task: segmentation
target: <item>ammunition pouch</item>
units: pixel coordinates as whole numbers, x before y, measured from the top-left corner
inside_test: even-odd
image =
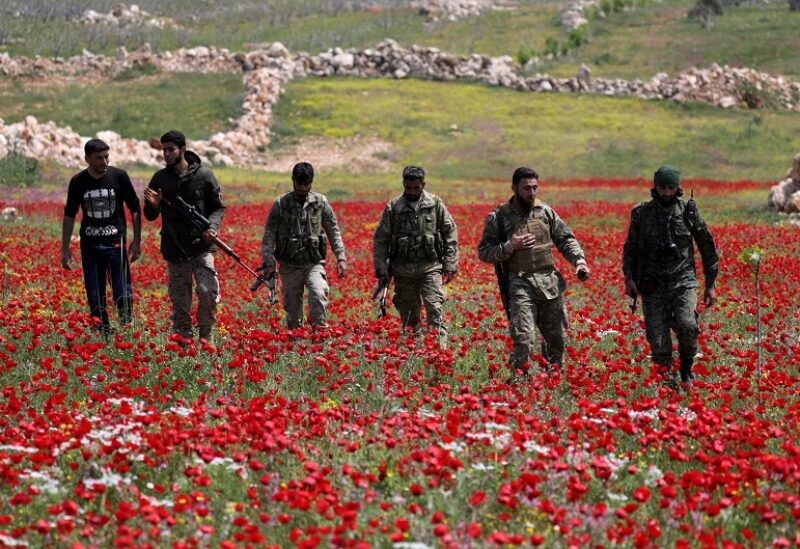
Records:
[[[422,235],[412,235],[396,237],[390,247],[390,258],[400,263],[411,263],[423,261],[429,261],[431,262],[440,260],[442,256],[438,251],[443,248],[439,234],[424,234]]]
[[[276,245],[274,254],[275,258],[281,261],[286,261],[294,263],[318,263],[326,258],[327,244],[327,238],[323,235],[318,235],[305,238],[289,238],[280,240]]]

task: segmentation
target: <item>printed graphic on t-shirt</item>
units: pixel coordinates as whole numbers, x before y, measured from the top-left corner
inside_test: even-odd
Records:
[[[114,213],[116,206],[116,201],[115,190],[103,188],[90,190],[83,195],[85,213],[88,218],[97,219],[110,219]],[[115,236],[120,232],[113,221],[111,224],[103,226],[90,225],[85,227],[85,235],[89,237],[106,237]]]
[[[114,189],[95,189],[86,192],[83,197],[85,212],[88,217],[96,219],[107,219],[112,216],[116,207],[116,198]]]

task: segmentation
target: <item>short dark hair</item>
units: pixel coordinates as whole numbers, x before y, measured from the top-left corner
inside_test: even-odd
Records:
[[[418,166],[412,165],[408,165],[403,168],[402,176],[404,181],[408,180],[413,181],[424,181],[425,176],[425,172],[423,168]]]
[[[102,140],[97,138],[92,138],[87,141],[84,146],[84,151],[86,156],[96,152],[101,152],[106,151],[111,149],[108,144]]]
[[[292,180],[301,183],[312,183],[314,178],[314,171],[313,167],[310,163],[306,162],[299,162],[293,167],[292,174]]]
[[[186,146],[186,139],[184,134],[176,130],[170,130],[161,136],[160,141],[162,144],[171,143],[175,144],[177,147],[181,148]]]
[[[514,172],[512,178],[512,185],[517,186],[520,181],[524,179],[539,179],[539,174],[533,169],[526,167],[518,167]]]

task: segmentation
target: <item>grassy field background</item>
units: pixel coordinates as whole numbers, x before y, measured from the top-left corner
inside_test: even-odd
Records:
[[[594,177],[647,177],[657,165],[668,161],[681,167],[688,178],[780,180],[800,145],[796,130],[800,117],[797,113],[719,109],[705,105],[587,96],[524,93],[467,83],[311,78],[290,82],[275,109],[274,140],[268,152],[277,156],[311,136],[334,140],[359,136],[391,143],[390,151],[380,154],[373,169],[354,171],[347,165],[325,171],[325,186],[336,196],[383,194],[394,188],[400,167],[411,162],[425,165],[432,177],[457,186],[506,177],[517,164],[535,165],[548,181]],[[109,10],[114,2],[54,4],[39,2],[0,4],[4,17],[0,37],[0,53],[49,55],[78,53],[84,48],[111,54],[119,44],[133,49],[148,41],[156,51],[203,44],[244,50],[258,43],[280,40],[293,50],[317,51],[334,46],[370,47],[386,37],[462,54],[537,55],[549,40],[566,40],[557,18],[566,1],[521,2],[517,11],[492,11],[459,21],[430,21],[413,11],[388,2],[382,10],[350,11],[334,0],[259,3],[246,1],[230,6],[184,0],[145,1],[138,4],[155,15],[176,19],[179,29],[87,27],[70,21],[85,9]],[[594,75],[645,79],[660,71],[676,72],[693,65],[732,64],[798,77],[800,69],[793,54],[800,45],[795,29],[800,16],[779,3],[728,8],[709,30],[685,16],[691,0],[646,1],[592,20],[587,27],[587,43],[534,69],[571,77],[581,63],[588,63]],[[87,136],[104,129],[146,140],[170,128],[180,128],[192,139],[202,139],[230,127],[230,121],[240,115],[244,91],[241,75],[166,74],[141,71],[124,73],[110,82],[85,77],[58,80],[7,78],[0,80],[0,116],[8,125],[31,113],[41,121],[52,120]],[[270,196],[286,179],[286,174],[273,172],[268,170],[220,169],[233,184]],[[50,169],[50,182],[60,186],[64,170]],[[128,166],[146,180],[152,170]]]
[[[259,43],[281,41],[293,51],[319,52],[335,46],[367,48],[390,36],[404,45],[416,44],[434,46],[456,54],[518,55],[521,50],[537,56],[544,52],[547,39],[566,41],[568,33],[559,25],[559,12],[569,3],[564,0],[520,1],[518,10],[488,11],[477,17],[454,21],[432,21],[394,2],[374,3],[385,8],[371,11],[342,11],[340,2],[328,0],[269,2],[242,1],[230,6],[184,0],[138,1],[139,6],[157,16],[173,18],[180,26],[174,30],[139,26],[121,28],[97,26],[90,27],[71,21],[86,9],[109,10],[116,2],[73,2],[55,5],[43,2],[29,2],[24,9],[6,10],[0,30],[0,50],[15,55],[74,55],[86,48],[96,53],[113,54],[119,45],[133,50],[148,42],[156,51],[201,45],[214,45],[244,51]],[[793,54],[800,49],[800,36],[795,32],[800,22],[800,12],[790,12],[785,2],[780,2],[727,7],[723,16],[716,18],[712,27],[705,30],[698,21],[686,18],[692,0],[638,0],[622,11],[610,11],[606,17],[592,19],[587,32],[588,43],[564,56],[545,62],[535,70],[572,76],[582,62],[587,64],[597,76],[647,78],[660,71],[674,73],[692,66],[706,66],[714,63],[754,67],[760,70],[800,78],[800,67]]]

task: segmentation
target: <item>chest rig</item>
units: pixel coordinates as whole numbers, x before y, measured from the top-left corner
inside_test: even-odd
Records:
[[[276,238],[275,259],[296,263],[317,262],[325,259],[327,241],[322,226],[323,201],[315,197],[313,201],[310,194],[305,205],[299,204],[290,193],[280,198],[281,216]]]
[[[528,249],[514,251],[508,261],[508,268],[511,273],[533,273],[552,270],[555,264],[552,249],[552,240],[549,226],[546,222],[542,206],[537,200],[527,217],[520,219],[521,215],[512,209],[510,205],[503,205],[504,216],[513,226],[512,234],[532,234],[536,240],[534,246]]]
[[[436,202],[420,204],[417,208],[412,208],[402,200],[392,203],[391,223],[392,227],[392,240],[390,248],[390,256],[398,263],[413,263],[427,261],[440,261],[443,253],[441,236],[437,230],[438,226]]]

